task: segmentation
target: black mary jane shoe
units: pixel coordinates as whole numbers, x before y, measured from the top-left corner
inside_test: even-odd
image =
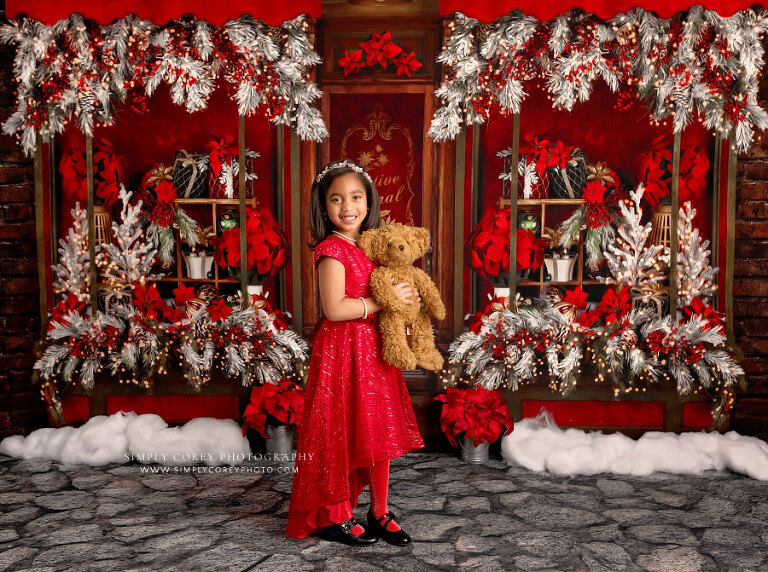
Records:
[[[378,541],[378,537],[368,527],[361,535],[353,535],[351,532],[355,524],[360,524],[353,518],[340,524],[336,524],[324,527],[321,534],[322,538],[329,541],[338,542],[352,546],[364,546],[373,544]]]
[[[396,546],[406,546],[412,542],[410,536],[401,529],[397,531],[391,531],[387,530],[387,525],[392,521],[396,521],[397,517],[392,512],[388,512],[378,520],[369,509],[367,516],[370,531],[386,542]]]

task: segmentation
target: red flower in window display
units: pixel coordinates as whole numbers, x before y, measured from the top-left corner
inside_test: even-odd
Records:
[[[485,442],[495,442],[500,436],[513,429],[513,422],[509,414],[506,403],[498,392],[481,387],[461,389],[448,387],[446,393],[435,397],[435,400],[441,401],[443,405],[440,422],[442,430],[453,446],[458,446],[455,437],[463,433],[465,438],[471,438],[475,446]]]
[[[716,311],[709,305],[705,304],[700,298],[694,297],[690,306],[683,307],[683,311],[687,319],[697,316],[708,322],[704,329],[707,330],[716,329],[720,334],[725,335],[724,315]]]
[[[586,308],[587,301],[588,297],[588,293],[583,291],[581,286],[579,286],[572,290],[567,291],[564,298],[564,301],[572,305],[576,308],[582,310]]]
[[[94,153],[94,164],[93,169],[95,197],[102,200],[107,207],[111,207],[116,201],[119,195],[119,189],[120,183],[123,179],[123,170],[122,163],[119,157],[114,151],[110,141],[102,140],[97,145],[97,149]],[[73,200],[83,203],[87,202],[87,166],[85,153],[71,149],[63,155],[59,165],[59,170],[62,180],[62,188],[65,195]]]
[[[133,306],[148,318],[156,320],[165,311],[166,305],[154,283],[147,287],[137,282],[134,286],[134,293],[132,301]]]
[[[397,75],[399,76],[405,74],[408,78],[412,77],[412,73],[424,65],[416,59],[415,52],[407,53],[403,51],[394,60],[397,70]]]
[[[85,308],[85,302],[78,299],[77,294],[71,293],[56,306],[52,309],[49,316],[48,331],[52,330],[56,323],[60,323],[63,325],[67,325],[70,323],[65,318],[66,315],[73,311],[81,314]]]
[[[571,159],[571,154],[574,148],[575,147],[564,145],[562,141],[557,141],[554,147],[549,150],[549,154],[547,160],[547,167],[559,167],[564,169],[566,165]]]
[[[247,209],[246,222],[247,250],[247,268],[252,275],[253,283],[260,284],[281,270],[288,263],[289,244],[285,235],[270,212],[265,209],[255,208]],[[240,242],[240,228],[233,228],[224,231],[220,237],[214,240],[214,256],[216,263],[223,267],[229,267],[238,271],[241,265]]]
[[[467,263],[471,269],[485,276],[491,284],[498,287],[507,286],[509,282],[509,254],[510,210],[506,209],[488,210],[466,241]],[[530,230],[516,229],[517,235],[517,245],[516,260],[517,270],[537,270],[543,263],[545,242],[537,237]]]
[[[217,322],[221,320],[224,320],[234,311],[226,302],[223,298],[219,298],[205,308],[209,315],[212,322]]]
[[[242,428],[244,436],[247,428],[251,428],[259,432],[263,437],[267,439],[266,426],[279,424],[294,425],[299,430],[304,402],[304,389],[298,384],[288,381],[281,381],[277,385],[269,383],[253,388],[251,394],[251,399],[244,412],[243,417],[244,421]]]
[[[359,49],[351,52],[345,50],[345,54],[343,58],[339,59],[337,63],[341,66],[344,71],[344,78],[351,74],[357,73],[367,65],[363,59],[363,49]]]
[[[546,139],[539,140],[537,136],[530,134],[524,136],[524,141],[520,149],[521,154],[535,161],[537,170],[539,174],[543,173],[547,166],[549,154],[550,141]]]
[[[174,295],[175,304],[181,308],[186,307],[187,303],[191,300],[197,298],[197,295],[193,289],[188,287],[181,283],[178,288],[177,288],[172,291]]]
[[[588,181],[582,193],[582,197],[587,203],[594,204],[602,202],[605,195],[606,187],[602,183],[595,181]]]
[[[597,309],[601,315],[606,325],[609,325],[620,320],[632,309],[632,304],[630,300],[630,289],[628,286],[617,292],[611,288],[605,292]]]
[[[217,177],[221,172],[223,164],[231,163],[232,158],[239,154],[239,147],[235,142],[233,136],[227,135],[219,139],[214,138],[206,145],[210,152],[209,157],[211,170]]]
[[[389,61],[399,54],[403,49],[393,42],[389,30],[382,34],[373,33],[370,40],[360,44],[361,48],[366,52],[366,66],[373,66],[377,63],[386,68]]]
[[[643,157],[641,162],[640,179],[646,190],[644,197],[653,207],[657,207],[661,200],[669,196],[672,180],[672,154],[670,141],[662,135],[654,141],[651,148]],[[699,196],[705,191],[710,164],[707,156],[698,146],[689,144],[681,147],[679,189],[681,201],[692,200]]]

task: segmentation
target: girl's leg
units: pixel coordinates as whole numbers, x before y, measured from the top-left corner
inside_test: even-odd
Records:
[[[375,463],[370,470],[370,475],[371,511],[374,517],[379,521],[388,511],[387,499],[388,493],[389,471],[389,460]],[[401,527],[393,520],[387,524],[386,529],[391,532],[401,531]]]

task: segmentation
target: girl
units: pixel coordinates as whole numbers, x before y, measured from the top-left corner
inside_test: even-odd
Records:
[[[370,295],[368,283],[374,264],[356,244],[361,232],[380,226],[380,199],[372,180],[364,168],[349,160],[331,162],[321,170],[311,189],[309,221],[314,243],[314,258],[318,269],[320,297],[324,318],[317,328],[313,341],[289,512],[287,536],[304,537],[319,530],[326,539],[357,545],[372,544],[380,538],[392,544],[403,545],[410,543],[410,538],[397,524],[395,515],[388,510],[387,499],[390,459],[424,447],[401,371],[384,362],[381,356],[381,340],[375,325],[375,313],[381,309]],[[367,515],[368,527],[356,521],[352,511],[362,490],[370,483],[371,507]],[[394,293],[406,304],[419,303],[418,293],[407,283],[393,285]]]

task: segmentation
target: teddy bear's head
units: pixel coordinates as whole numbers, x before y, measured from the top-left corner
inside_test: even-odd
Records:
[[[369,258],[378,264],[390,267],[399,267],[410,266],[415,260],[424,255],[428,251],[430,243],[430,233],[426,228],[412,227],[397,223],[388,223],[377,229],[365,231],[360,238],[358,243]]]

